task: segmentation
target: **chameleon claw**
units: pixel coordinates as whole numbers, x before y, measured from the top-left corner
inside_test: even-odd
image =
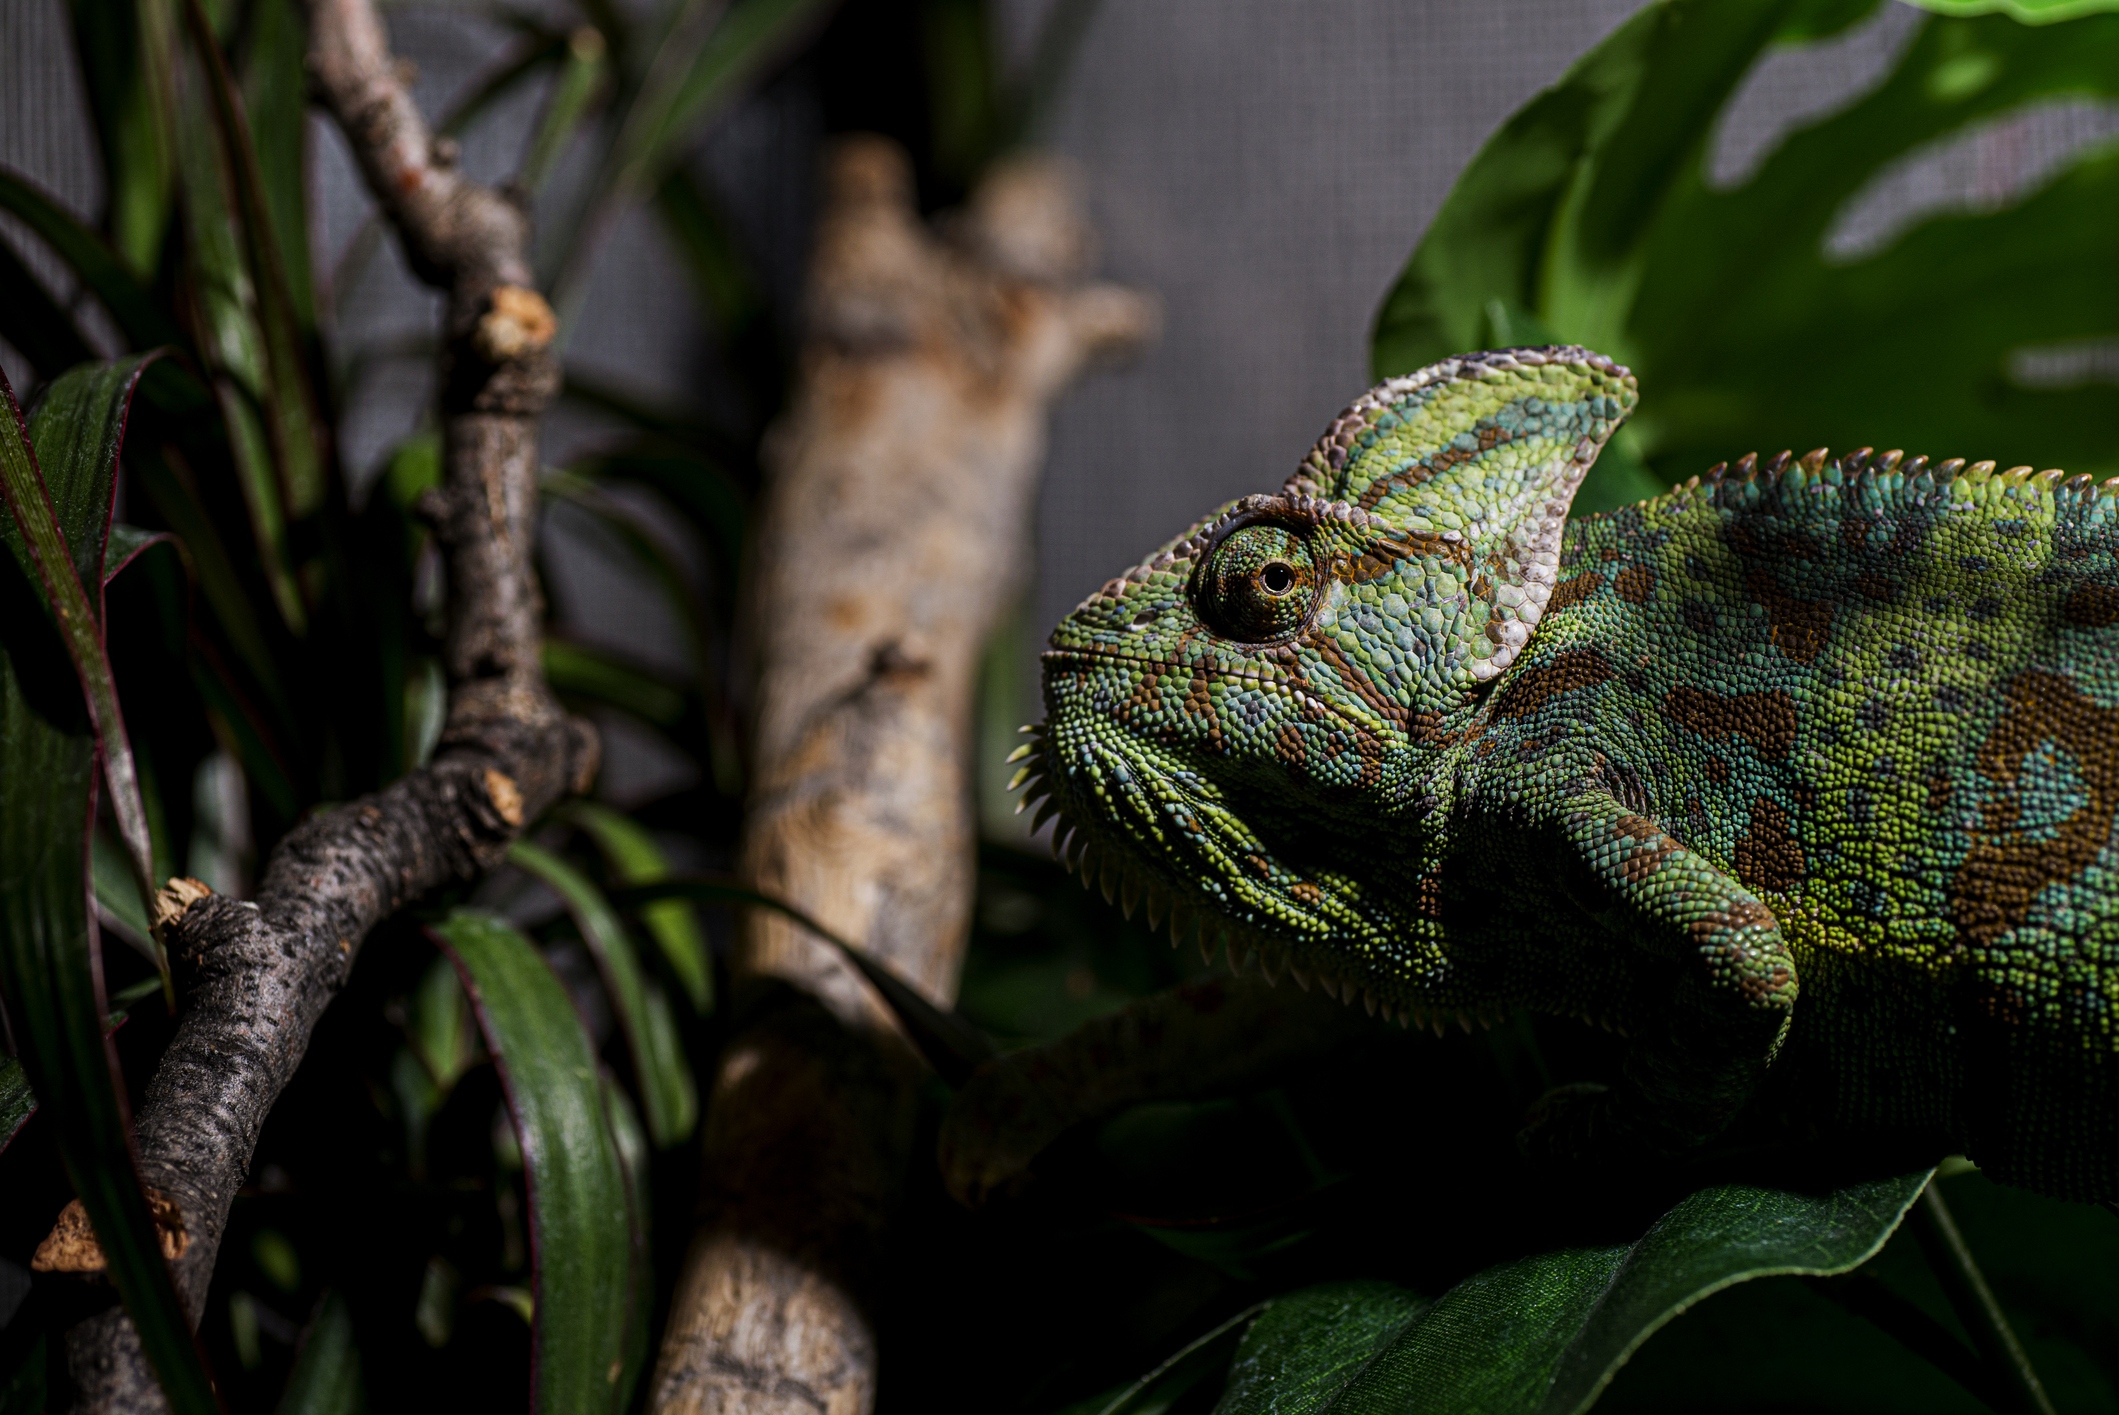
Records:
[[[1035,749],[1033,744],[1025,743],[1019,745],[1010,752],[1005,759],[1005,764],[1013,764],[1024,760],[1032,755]]]

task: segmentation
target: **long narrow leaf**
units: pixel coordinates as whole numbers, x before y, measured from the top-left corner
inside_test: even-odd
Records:
[[[315,307],[307,226],[306,126],[307,92],[305,27],[295,0],[253,0],[242,97],[254,143],[261,195],[293,315],[303,332],[314,328]]]
[[[593,1050],[562,984],[526,938],[496,918],[458,910],[433,931],[457,965],[501,1077],[527,1175],[534,1271],[532,1408],[542,1415],[579,1415],[616,1409],[624,1372],[630,1274],[627,1187],[601,1094]]]
[[[0,1151],[4,1151],[35,1111],[37,1103],[25,1070],[15,1057],[0,1057]]]
[[[355,1415],[366,1408],[361,1362],[351,1313],[343,1298],[333,1291],[325,1296],[305,1333],[278,1407],[278,1415]]]
[[[793,46],[826,14],[833,0],[737,0],[725,9],[700,0],[681,6],[618,132],[601,175],[558,243],[558,275],[553,284],[563,326],[571,326],[586,282],[592,244],[614,213],[654,190],[687,141],[711,115]],[[708,29],[701,21],[717,13],[719,20]]]
[[[559,894],[597,963],[627,1044],[646,1114],[648,1129],[656,1148],[667,1148],[689,1136],[697,1120],[697,1089],[684,1055],[666,999],[642,973],[633,945],[615,911],[592,882],[561,858],[529,841],[517,841],[509,850],[509,861],[535,876]]]
[[[151,279],[161,257],[171,211],[173,162],[168,121],[173,111],[167,0],[70,0],[74,45],[95,126],[106,179],[106,228],[132,272]]]
[[[769,909],[804,928],[835,948],[877,990],[928,1063],[948,1085],[961,1085],[976,1067],[996,1054],[995,1043],[959,1014],[936,1006],[884,964],[830,930],[793,905],[731,879],[695,876],[669,879],[616,892],[613,902],[634,907],[665,899],[683,899]]]
[[[182,333],[115,251],[53,198],[16,173],[0,167],[0,209],[18,218],[41,239],[104,306],[133,349],[143,349],[184,343]]]
[[[151,913],[154,892],[152,839],[103,635],[100,602],[91,604],[83,582],[102,588],[102,563],[114,501],[117,463],[133,393],[151,354],[107,365],[83,367],[63,377],[46,393],[26,442],[14,426],[0,430],[0,489],[33,563],[48,606],[84,692],[120,834],[126,846],[144,907]],[[168,964],[157,943],[157,961],[171,999]],[[13,392],[0,372],[0,388],[13,417]],[[40,462],[51,469],[49,479],[40,471]]]
[[[277,236],[248,121],[200,0],[185,0],[185,15],[204,69],[215,129],[234,194],[256,306],[255,317],[262,344],[267,382],[262,400],[271,429],[290,516],[299,519],[322,506],[326,489],[316,426],[317,403],[304,361],[300,333],[303,322],[289,286],[288,263]],[[300,220],[299,204],[290,219]]]
[[[173,1408],[181,1415],[206,1415],[217,1408],[212,1386],[180,1303],[135,1168],[115,1053],[107,1042],[98,946],[88,895],[88,841],[93,815],[96,733],[69,662],[69,640],[95,642],[94,620],[4,379],[0,377],[0,469],[12,514],[0,522],[0,536],[10,553],[0,559],[0,781],[7,782],[7,809],[0,812],[0,982],[27,1077],[49,1114],[71,1183],[93,1227],[106,1265]],[[46,580],[72,587],[53,607],[64,635],[52,631]],[[74,539],[86,541],[90,527],[77,524]]]
[[[646,829],[625,815],[592,802],[576,801],[564,808],[565,819],[592,837],[614,876],[625,885],[647,885],[668,878],[672,872],[660,846]],[[705,935],[691,906],[675,899],[641,907],[639,914],[698,1011],[705,1012],[712,1004],[712,961]]]
[[[587,26],[577,29],[565,43],[565,62],[517,178],[517,186],[532,194],[539,190],[579,129],[599,91],[604,87],[607,72],[606,47],[602,34]]]

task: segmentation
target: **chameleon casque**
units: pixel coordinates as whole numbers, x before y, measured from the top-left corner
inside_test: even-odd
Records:
[[[1046,720],[1017,756],[1071,866],[1203,941],[1410,1023],[1489,1019],[1516,1008],[1600,1019],[1628,1035],[1623,1077],[1558,1107],[1526,1139],[1557,1157],[1624,1147],[1679,1154],[1717,1135],[1767,1078],[1797,1077],[1829,1126],[1902,1128],[1947,1137],[1996,1178],[2071,1199],[2119,1195],[2119,839],[2119,481],[1862,451],[1722,464],[1648,503],[1568,520],[1570,498],[1637,396],[1629,370],[1579,347],[1472,353],[1378,385],[1341,413],[1280,492],[1226,505],[1086,600],[1055,629],[1043,661]]]

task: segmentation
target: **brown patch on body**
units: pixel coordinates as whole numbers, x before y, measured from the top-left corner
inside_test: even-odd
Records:
[[[1730,696],[1686,685],[1675,688],[1664,698],[1664,710],[1675,723],[1714,741],[1735,734],[1749,740],[1762,758],[1772,762],[1785,759],[1795,744],[1798,720],[1793,698],[1782,688]]]
[[[1573,576],[1555,585],[1547,602],[1546,611],[1550,613],[1570,608],[1583,602],[1603,586],[1606,577],[1592,569]]]
[[[1665,861],[1682,848],[1676,841],[1669,839],[1651,819],[1632,813],[1619,815],[1613,826],[1614,835],[1647,848],[1627,853],[1621,860],[1620,869],[1625,883],[1630,887],[1645,883],[1659,873]]]
[[[1782,587],[1774,566],[1796,561],[1815,561],[1821,550],[1814,538],[1802,533],[1790,533],[1767,539],[1749,524],[1740,521],[1731,525],[1727,534],[1733,549],[1748,562],[1744,580],[1746,594],[1767,611],[1773,642],[1789,659],[1806,664],[1814,662],[1828,642],[1835,607],[1828,601],[1803,599]]]
[[[1645,565],[1629,564],[1617,573],[1613,583],[1615,591],[1623,600],[1636,605],[1645,604],[1653,597],[1656,585],[1655,573]]]
[[[2033,670],[2022,673],[2009,682],[2003,713],[1977,755],[1979,773],[2006,788],[2017,783],[2025,758],[2042,743],[2050,740],[2074,756],[2088,799],[2046,839],[2027,839],[2019,825],[2020,805],[2013,795],[1986,804],[1972,844],[1954,879],[1950,903],[1961,940],[1985,946],[2022,923],[2042,888],[2075,878],[2093,861],[2110,836],[2119,801],[2119,708],[2099,707],[2064,676]]]
[[[1498,720],[1533,714],[1558,696],[1584,688],[1602,684],[1615,676],[1615,671],[1601,651],[1594,648],[1578,648],[1564,651],[1544,662],[1525,665],[1511,674],[1494,701],[1492,716]]]
[[[2062,618],[2069,626],[2083,628],[2105,628],[2119,621],[2119,589],[2099,584],[2080,584],[2068,594],[2062,604]]]
[[[1749,829],[1737,842],[1733,864],[1738,878],[1751,888],[1767,892],[1787,892],[1800,884],[1805,875],[1805,859],[1785,808],[1772,798],[1761,796],[1752,803]]]
[[[1881,575],[1865,571],[1856,577],[1855,586],[1857,592],[1873,602],[1887,604],[1895,602],[1899,592],[1897,583]]]

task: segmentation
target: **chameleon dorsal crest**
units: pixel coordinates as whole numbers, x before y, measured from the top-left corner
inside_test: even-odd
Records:
[[[1288,482],[1285,494],[1352,505],[1417,544],[1448,543],[1468,575],[1454,595],[1425,585],[1420,596],[1436,604],[1457,643],[1445,681],[1431,687],[1461,689],[1491,681],[1516,660],[1545,609],[1557,577],[1560,543],[1571,501],[1589,467],[1637,401],[1636,381],[1628,369],[1584,347],[1559,346],[1490,351],[1454,357],[1376,386],[1340,413]]]

